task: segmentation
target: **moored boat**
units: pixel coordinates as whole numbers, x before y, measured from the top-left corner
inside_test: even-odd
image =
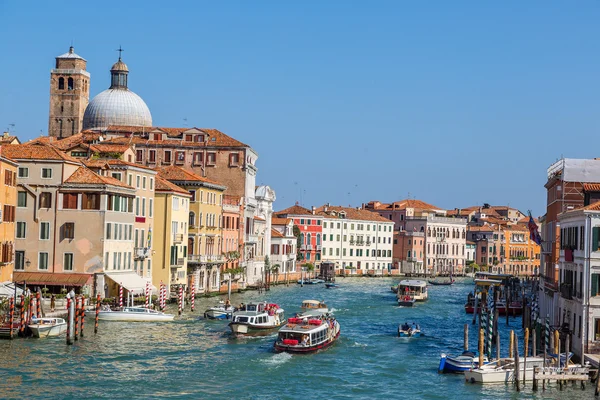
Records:
[[[339,288],[340,286],[336,283],[327,283],[325,284],[326,288],[330,289],[335,288]]]
[[[412,326],[407,323],[403,324],[398,326],[398,337],[420,337],[421,335],[420,325],[413,323]]]
[[[441,354],[440,364],[439,365],[438,372],[445,373],[463,373],[473,368],[479,368],[479,362],[477,354],[473,352],[469,351],[464,351],[463,353],[457,356],[450,356],[445,354]],[[484,365],[489,362],[487,356],[484,356]]]
[[[303,320],[299,318],[289,318],[286,325],[279,330],[278,337],[274,344],[275,350],[279,352],[300,353],[308,353],[317,351],[326,348],[335,342],[338,338],[340,334],[340,326],[335,318],[328,318]]]
[[[514,359],[510,358],[501,358],[478,368],[474,368],[464,372],[466,381],[473,383],[507,383],[512,382],[515,378],[515,366]],[[544,359],[539,357],[529,357],[526,362],[519,363],[518,376],[522,378],[524,373],[527,380],[533,380],[533,371],[535,367],[544,367]]]
[[[67,329],[67,325],[66,321],[62,318],[40,318],[31,320],[33,323],[28,325],[34,337],[40,338],[51,337],[55,337],[65,333]]]
[[[453,279],[449,279],[451,280],[444,281],[432,280],[428,280],[428,283],[435,286],[447,286],[451,285],[456,281]]]
[[[284,323],[284,310],[280,308],[277,304],[269,304],[265,302],[251,303],[246,305],[241,309],[233,313],[232,321],[229,325],[233,333],[237,335],[253,335],[268,334],[271,330],[276,328]]]
[[[105,308],[99,311],[98,318],[99,320],[125,322],[162,322],[171,321],[174,319],[174,315],[143,307],[124,307],[120,309],[112,310],[109,308]],[[95,316],[95,310],[91,309],[86,311],[86,316],[91,317]]]
[[[221,301],[220,304],[216,306],[208,308],[204,313],[204,317],[208,319],[231,319],[235,310],[233,306],[225,304]]]

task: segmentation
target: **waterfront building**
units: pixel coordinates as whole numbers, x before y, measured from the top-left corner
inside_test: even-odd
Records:
[[[180,286],[186,287],[188,283],[188,248],[186,243],[189,228],[190,202],[192,196],[189,191],[178,186],[157,175],[155,182],[154,195],[155,200],[154,211],[154,219],[158,223],[152,235],[153,246],[151,258],[155,267],[151,269],[153,285],[158,288],[162,282],[167,286],[167,292],[174,296]]]
[[[254,215],[251,219],[247,217],[246,228],[246,234],[244,238],[244,260],[241,265],[246,268],[246,276],[247,284],[254,285],[261,282],[265,282],[265,256],[270,256],[271,244],[271,222],[273,214],[272,204],[276,199],[275,191],[268,186],[263,186],[256,187],[253,199],[255,202]]]
[[[424,263],[424,247],[425,243],[424,232],[395,231],[393,238],[393,268],[400,273],[410,275],[426,275]]]
[[[501,239],[506,242],[506,248],[505,253],[501,253],[502,257],[502,265],[503,273],[519,276],[537,276],[539,272],[541,246],[531,240],[529,230],[527,226],[522,224],[513,224],[502,228],[502,235]]]
[[[551,322],[561,333],[563,340],[565,335],[569,335],[572,350],[583,362],[585,354],[600,354],[600,202],[595,202],[591,204],[558,214],[558,223],[560,227],[559,252],[558,291],[559,295],[556,302],[555,317]]]
[[[406,199],[391,203],[382,203],[378,201],[371,201],[367,204],[363,204],[362,209],[369,210],[378,213],[383,217],[394,222],[395,226],[395,230],[402,231],[407,230],[406,225],[407,217],[415,216],[427,211],[437,213],[444,216],[446,211],[423,201],[415,199]]]
[[[543,228],[540,233],[542,237],[542,252],[540,270],[541,284],[538,298],[541,316],[548,315],[553,324],[558,324],[559,316],[557,310],[559,291],[558,283],[559,279],[559,258],[560,230],[558,214],[584,206],[586,197],[584,188],[585,184],[600,183],[600,160],[594,159],[576,159],[562,158],[551,165],[547,170],[547,181],[544,185],[547,191],[547,206],[544,218]]]
[[[301,206],[297,202],[295,205],[280,211],[275,212],[274,215],[279,218],[291,218],[297,230],[296,234],[300,237],[298,252],[298,259],[301,264],[310,263],[316,266],[320,264],[322,248],[323,220],[323,215],[317,214],[314,207],[310,210]]]
[[[322,256],[322,260],[335,263],[338,274],[374,274],[381,275],[391,273],[392,259],[394,222],[370,211],[358,208],[335,206],[327,204],[315,209],[315,214],[322,218],[322,242],[320,234],[317,236]]]
[[[472,241],[468,240],[467,239],[465,248],[466,250],[466,264],[467,266],[471,264],[476,262],[476,243]]]
[[[273,281],[283,281],[287,282],[298,279],[296,265],[296,248],[297,240],[293,233],[294,222],[292,218],[281,218],[273,217],[271,220],[271,243],[270,260],[272,267],[276,267],[275,274],[272,278]]]
[[[222,254],[222,210],[223,194],[226,187],[219,183],[203,177],[191,171],[172,164],[172,166],[157,167],[158,175],[162,178],[188,191],[191,196],[188,215],[185,221],[186,231],[184,247],[187,255],[190,275],[194,275],[196,293],[207,293],[220,290],[220,268],[226,260]],[[183,230],[173,233],[182,233]]]
[[[0,146],[0,182],[3,182],[3,186],[0,192],[0,283],[13,281],[14,259],[15,227],[15,220],[17,200],[17,170],[18,164],[13,160],[3,155],[3,150],[5,146]]]
[[[243,253],[244,241],[243,230],[241,229],[243,208],[241,204],[241,198],[235,196],[223,195],[222,216],[222,251],[226,257],[221,267],[221,273],[229,269],[235,269],[239,268]],[[239,276],[232,282],[232,289],[237,289],[242,287],[245,282],[245,277]],[[192,217],[190,213],[190,226],[192,221]]]

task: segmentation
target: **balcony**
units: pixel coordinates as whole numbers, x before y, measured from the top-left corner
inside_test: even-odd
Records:
[[[194,255],[190,254],[189,256],[188,254],[188,263],[199,264],[197,263],[204,264],[212,264],[223,263],[226,261],[224,256],[222,255]]]
[[[183,241],[183,234],[180,234],[177,233],[173,234],[173,242],[176,243],[182,243]]]
[[[321,251],[322,250],[322,246],[320,245],[316,245],[316,251]]]
[[[151,250],[148,248],[135,248],[134,251],[134,259],[137,260],[143,260],[150,257],[151,255]]]
[[[371,241],[367,240],[365,243],[366,246],[369,246],[373,243]]]
[[[352,239],[350,239],[349,243],[350,245],[354,245],[357,243]]]
[[[572,300],[574,296],[574,290],[571,284],[568,284],[564,283],[560,285],[560,295],[565,299]]]
[[[301,245],[301,250],[305,250],[310,251],[314,248],[313,247],[312,245]]]
[[[245,240],[246,238],[245,242],[250,243],[258,243],[258,235],[254,234],[247,234]]]
[[[358,246],[362,246],[366,243],[363,241],[357,241],[356,244]]]
[[[171,268],[179,268],[183,266],[184,266],[185,262],[185,258],[177,258],[176,260],[172,260],[171,263]]]

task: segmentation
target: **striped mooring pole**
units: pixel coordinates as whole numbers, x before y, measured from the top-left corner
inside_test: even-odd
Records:
[[[74,303],[74,322],[75,320],[74,327],[74,340],[78,341],[79,327],[79,299],[76,295],[73,299]]]
[[[123,308],[123,286],[121,281],[119,288],[119,307]]]
[[[192,276],[191,289],[191,300],[190,298],[191,306],[191,312],[194,312],[195,306],[195,281],[194,276]]]
[[[9,339],[13,339],[13,335],[14,315],[14,304],[15,300],[12,296],[9,300],[9,325],[10,323],[9,332]]]
[[[161,280],[160,289],[160,294],[161,298],[160,301],[160,305],[161,311],[164,311],[165,310],[166,302],[166,286]]]
[[[548,352],[550,352],[553,350],[551,349],[550,348],[550,324],[549,317],[548,315],[545,319],[545,346]]]
[[[482,311],[481,318],[481,329],[484,333],[484,339],[483,341],[484,347],[483,353],[486,354],[488,353],[487,345],[488,347],[488,342],[485,338],[487,334],[488,315],[487,312]]]
[[[95,318],[94,333],[97,334],[98,330],[98,324],[99,314],[101,302],[101,298],[100,294],[97,294],[96,304],[95,313]]]
[[[85,298],[82,294],[81,299],[81,306],[80,311],[81,319],[80,332],[80,336],[83,337],[84,335],[84,330],[85,310]]]
[[[492,353],[493,335],[494,319],[494,315],[491,311],[488,315],[488,319],[489,319],[487,326],[488,331],[487,334],[487,351],[488,359],[492,360]]]
[[[145,293],[145,307],[148,308],[149,308],[150,302],[150,297],[149,295],[150,291],[149,287],[149,283],[147,280],[146,284]]]
[[[41,307],[41,293],[39,290],[36,294],[36,302],[37,310],[36,315],[37,313],[37,318],[42,318]]]
[[[183,310],[183,287],[181,284],[179,287],[178,306],[178,314],[181,315]]]
[[[67,309],[67,329],[66,333],[67,333],[66,337],[66,341],[67,345],[71,345],[72,344],[71,335],[71,304],[72,300],[68,294],[67,297],[66,305]]]
[[[22,293],[21,297],[20,306],[20,324],[19,331],[22,336],[24,334],[25,324],[25,297]]]
[[[32,317],[33,311],[33,300],[32,296],[28,296],[28,307],[27,316],[26,318],[27,324],[31,324]]]

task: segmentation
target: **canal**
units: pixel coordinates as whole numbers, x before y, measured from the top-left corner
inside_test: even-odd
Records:
[[[472,288],[472,280],[463,280],[452,286],[429,287],[429,300],[412,308],[398,308],[389,287],[398,279],[378,278],[339,279],[340,289],[327,289],[322,285],[275,287],[267,293],[248,292],[232,296],[233,304],[263,299],[280,304],[289,316],[298,311],[303,299],[325,300],[334,309],[343,330],[339,341],[327,351],[310,355],[275,354],[272,350],[274,337],[231,339],[226,322],[201,320],[202,311],[217,300],[197,299],[195,315],[189,312],[175,322],[161,324],[100,322],[99,334],[93,335],[93,321],[86,319],[85,336],[72,346],[66,346],[64,339],[23,339],[0,342],[0,398],[91,398],[104,399],[129,398],[291,399],[324,397],[330,399],[405,398],[410,399],[545,398],[575,399],[593,397],[593,388],[589,385],[585,392],[572,387],[560,392],[557,388],[533,394],[529,382],[524,392],[518,394],[513,387],[504,385],[484,386],[465,383],[461,375],[437,375],[440,352],[454,354],[462,350],[463,326],[473,318],[464,313],[463,306],[467,294]],[[502,355],[507,353],[509,329],[514,329],[522,342],[521,319],[511,317],[509,325],[501,318]],[[407,339],[396,337],[397,324],[418,322],[426,337]],[[471,349],[476,347],[475,326],[470,325]]]

